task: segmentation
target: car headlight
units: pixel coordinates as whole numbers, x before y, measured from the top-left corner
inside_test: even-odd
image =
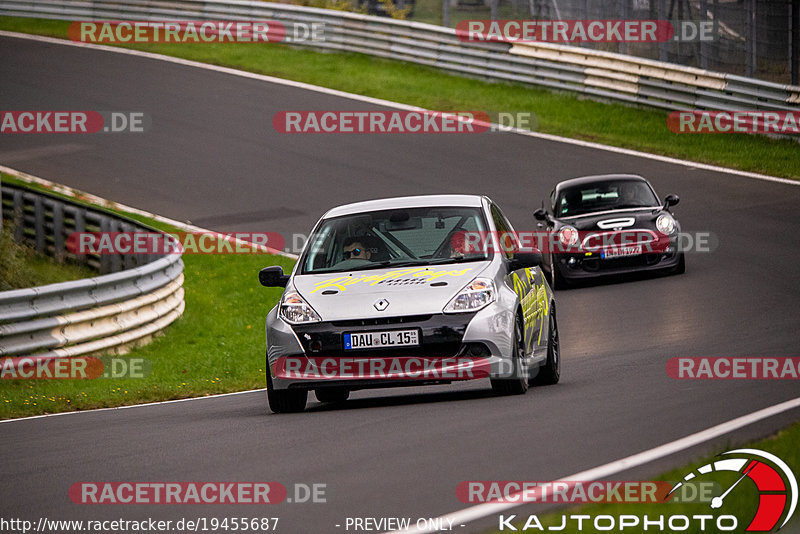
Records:
[[[496,295],[495,285],[492,280],[485,278],[476,278],[461,290],[447,305],[443,311],[446,313],[454,313],[472,311],[476,311],[483,308],[495,301]]]
[[[322,320],[315,310],[295,291],[289,291],[282,297],[280,305],[280,317],[290,323],[297,324],[302,323],[318,322]]]
[[[577,244],[579,239],[578,232],[574,227],[570,226],[564,226],[559,230],[558,234],[560,242],[564,245],[569,246],[573,246]]]
[[[670,214],[664,213],[657,218],[656,222],[656,226],[659,231],[665,234],[669,234],[673,233],[676,227],[676,223],[674,218]]]

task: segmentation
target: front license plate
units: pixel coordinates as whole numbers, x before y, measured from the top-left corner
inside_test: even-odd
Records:
[[[407,346],[415,346],[419,345],[419,330],[408,330],[380,331],[360,333],[348,333],[344,334],[344,346],[345,350],[363,349],[392,347]]]
[[[641,245],[637,246],[612,248],[603,250],[601,254],[601,258],[606,259],[628,256],[638,255],[642,254],[642,246]]]

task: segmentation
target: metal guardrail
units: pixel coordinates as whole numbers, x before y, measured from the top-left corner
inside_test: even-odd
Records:
[[[666,109],[765,110],[796,111],[800,109],[800,87],[780,84],[612,53],[547,43],[471,43],[460,40],[452,28],[338,11],[248,0],[0,0],[0,15],[21,16],[67,20],[273,20],[289,23],[323,22],[325,41],[293,43],[323,49],[353,52],[425,65],[461,74],[577,92],[588,96]]]
[[[33,355],[38,359],[86,355],[104,352],[124,352],[131,345],[143,343],[179,317],[184,310],[183,263],[179,254],[164,255],[139,255],[82,257],[73,255],[66,247],[67,239],[72,232],[96,231],[113,232],[157,231],[132,220],[20,186],[2,185],[2,216],[7,221],[13,221],[16,240],[30,242],[37,251],[50,254],[61,260],[68,259],[83,261],[107,274],[91,278],[31,288],[0,292],[0,357]]]

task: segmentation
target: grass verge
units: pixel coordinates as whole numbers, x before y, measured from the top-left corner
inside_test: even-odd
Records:
[[[674,134],[666,126],[667,112],[589,100],[570,93],[555,93],[518,84],[489,82],[450,75],[432,68],[348,53],[323,53],[276,44],[254,44],[217,43],[213,44],[139,44],[129,47],[323,86],[345,91],[443,111],[480,110],[487,112],[519,112],[534,113],[538,119],[537,131],[750,171],[800,180],[800,145],[794,140],[742,134],[710,135]],[[0,29],[66,38],[69,22],[7,17],[0,17]]]
[[[87,267],[67,263],[59,264],[52,258],[36,253],[34,249],[27,245],[18,243],[13,240],[13,230],[9,221],[4,221],[3,227],[0,233],[0,291],[4,291],[50,284],[96,276],[96,272]]]
[[[186,307],[184,314],[148,345],[136,348],[123,357],[143,359],[151,372],[145,378],[68,380],[0,380],[0,419],[66,411],[116,406],[254,389],[265,387],[265,366],[264,321],[267,313],[280,296],[281,290],[259,286],[257,274],[266,265],[280,265],[290,270],[294,261],[286,257],[264,254],[246,255],[184,255],[184,284]],[[177,229],[142,216],[131,217],[166,231],[173,231]],[[3,176],[3,182],[16,182],[12,177]]]
[[[716,518],[720,515],[732,515],[736,517],[737,528],[732,532],[744,532],[756,513],[759,503],[759,492],[752,479],[745,479],[725,497],[722,507],[717,510],[710,508],[710,500],[732,487],[741,476],[741,472],[718,471],[696,476],[694,486],[687,485],[676,493],[677,499],[685,489],[684,497],[693,498],[694,492],[705,497],[701,502],[631,503],[611,503],[586,505],[535,515],[543,529],[533,528],[529,513],[520,514],[511,522],[517,530],[522,531],[528,521],[528,532],[559,531],[565,534],[605,530],[635,534],[647,532],[681,532],[685,534],[698,534],[702,532],[723,532],[717,527]],[[782,459],[797,476],[800,472],[800,422],[776,433],[777,434],[741,447],[730,446],[718,450],[718,454],[732,449],[750,448],[768,452]],[[706,457],[692,463],[665,473],[652,480],[667,481],[672,485],[700,467],[724,458],[717,455]],[[800,532],[800,516],[796,513],[780,532]],[[644,516],[650,521],[657,521],[660,516],[664,516],[665,529],[660,531],[658,525],[644,529]],[[688,528],[683,529],[683,519],[675,519],[674,528],[669,528],[669,516],[686,516],[690,519]],[[620,528],[621,515],[631,517],[628,521],[633,522],[638,518],[639,524]],[[701,520],[696,518],[703,515],[708,516],[706,528],[702,529]],[[583,528],[579,530],[577,516],[589,516],[584,520]],[[613,519],[614,527],[610,529],[605,528]],[[507,519],[515,510],[511,510],[504,514]],[[599,529],[595,527],[595,520],[599,517]],[[495,532],[507,532],[511,530],[506,528]],[[751,457],[756,460],[765,460],[756,456]],[[724,521],[723,526],[730,524]]]

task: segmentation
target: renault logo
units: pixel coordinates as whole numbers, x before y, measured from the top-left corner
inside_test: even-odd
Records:
[[[383,311],[388,307],[389,303],[389,301],[385,299],[381,299],[374,303],[374,307],[379,311]]]

